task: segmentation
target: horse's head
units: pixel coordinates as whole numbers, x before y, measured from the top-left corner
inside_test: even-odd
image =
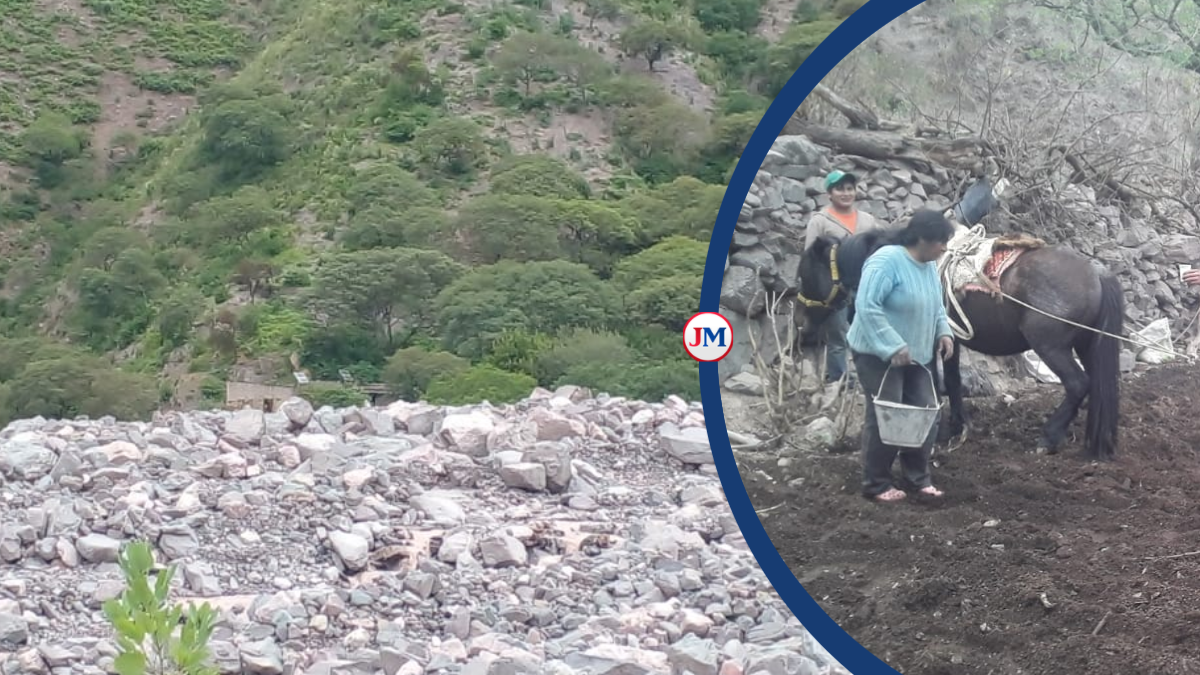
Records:
[[[800,300],[805,306],[805,315],[815,324],[820,324],[828,315],[844,306],[857,288],[865,260],[881,247],[893,242],[897,232],[890,230],[872,230],[867,232],[853,235],[841,241],[825,236],[818,237],[810,248],[802,254],[799,269]]]
[[[799,300],[804,305],[805,316],[815,324],[819,324],[831,313],[839,309],[846,299],[846,293],[840,279],[840,270],[837,262],[839,247],[838,241],[832,237],[822,236],[817,238],[811,247],[801,255],[799,270]]]

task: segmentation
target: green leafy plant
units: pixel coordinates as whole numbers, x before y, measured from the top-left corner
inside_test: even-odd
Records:
[[[113,665],[118,675],[217,675],[218,669],[211,664],[208,642],[215,625],[216,611],[207,603],[185,612],[183,605],[167,603],[170,584],[176,570],[174,566],[159,570],[152,583],[151,574],[155,565],[152,550],[148,542],[136,541],[124,546],[117,560],[128,584],[120,596],[105,603],[102,609],[116,631],[119,653]]]

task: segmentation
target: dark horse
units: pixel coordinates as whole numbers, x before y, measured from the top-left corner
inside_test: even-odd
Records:
[[[950,435],[959,436],[966,426],[960,366],[961,347],[990,356],[1012,356],[1032,349],[1062,382],[1066,396],[1048,418],[1038,442],[1037,452],[1057,453],[1085,398],[1089,399],[1086,427],[1086,452],[1092,459],[1111,460],[1116,454],[1119,405],[1119,340],[1063,322],[999,296],[970,290],[958,301],[975,332],[971,340],[956,339],[953,356],[944,363],[944,387],[950,403]],[[1057,245],[1025,250],[999,278],[1002,292],[1045,313],[1113,335],[1123,335],[1124,294],[1117,278],[1099,271],[1080,253]],[[870,231],[849,237],[841,243],[822,237],[802,256],[799,273],[801,297],[809,306],[805,311],[806,319],[821,323],[833,309],[846,304],[857,288],[863,264],[870,254],[890,242],[896,231]],[[946,303],[949,319],[962,327],[964,320],[952,304]],[[838,279],[834,281],[830,262],[835,259]],[[1081,370],[1073,355],[1077,354],[1085,367]]]

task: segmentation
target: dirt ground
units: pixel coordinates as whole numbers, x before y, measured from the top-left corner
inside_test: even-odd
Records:
[[[858,496],[859,466],[857,453],[796,457],[783,469],[775,457],[743,463],[742,474],[756,510],[777,507],[759,517],[795,575],[825,611],[866,648],[905,675],[1014,675],[1018,674],[1167,675],[1200,673],[1200,389],[1200,368],[1170,365],[1127,376],[1122,385],[1122,426],[1118,461],[1102,466],[1085,461],[1080,452],[1084,409],[1075,423],[1075,439],[1057,456],[1037,456],[1031,451],[1044,417],[1059,399],[1060,387],[1044,386],[1008,406],[1000,399],[968,399],[973,438],[952,453],[936,451],[935,483],[948,492],[941,503],[874,504]]]

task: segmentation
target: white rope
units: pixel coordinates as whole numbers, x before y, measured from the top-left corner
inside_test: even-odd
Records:
[[[944,293],[966,326],[964,327],[948,316],[948,322],[956,336],[962,340],[971,340],[974,336],[974,328],[962,308],[954,291],[954,277],[951,271],[964,260],[972,258],[980,246],[988,241],[986,230],[982,224],[978,224],[955,235],[948,243],[947,250],[941,258],[938,265],[942,276]],[[977,269],[975,274],[982,276]]]
[[[996,291],[999,295],[1025,307],[1033,310],[1053,319],[1087,330],[1147,349],[1151,349],[1177,358],[1181,358],[1190,362],[1194,358],[1188,355],[1178,353],[1171,349],[1167,349],[1150,342],[1143,342],[1104,331],[1057,316],[1028,304],[1013,297],[1002,291]]]
[[[995,291],[996,294],[1011,301],[1048,317],[1079,328],[1110,337],[1146,349],[1151,349],[1171,356],[1175,358],[1181,358],[1190,362],[1194,360],[1191,356],[1176,352],[1172,349],[1167,349],[1150,342],[1145,342],[1118,335],[1089,326],[1052,314],[1013,297],[997,287]],[[957,296],[947,284],[944,290],[959,314],[966,321],[966,316],[958,302]],[[968,341],[971,337],[965,337],[951,319],[951,327],[960,338]],[[968,335],[974,336],[973,326]],[[983,279],[982,272],[979,277]]]
[[[954,279],[951,271],[955,265],[974,256],[980,246],[988,241],[986,229],[979,224],[952,238],[938,265],[943,282],[943,290],[949,302],[966,325],[962,326],[949,316],[947,318],[952,330],[959,339],[966,341],[971,339],[975,336],[974,328],[962,307],[954,290]],[[1079,328],[1104,335],[1146,349],[1151,349],[1174,357],[1192,361],[1193,357],[1176,352],[1172,349],[1167,349],[1150,342],[1145,342],[1107,332],[1060,317],[1023,302],[1002,291],[998,286],[987,279],[980,269],[972,269],[977,279],[992,287],[997,295],[1051,318]]]

